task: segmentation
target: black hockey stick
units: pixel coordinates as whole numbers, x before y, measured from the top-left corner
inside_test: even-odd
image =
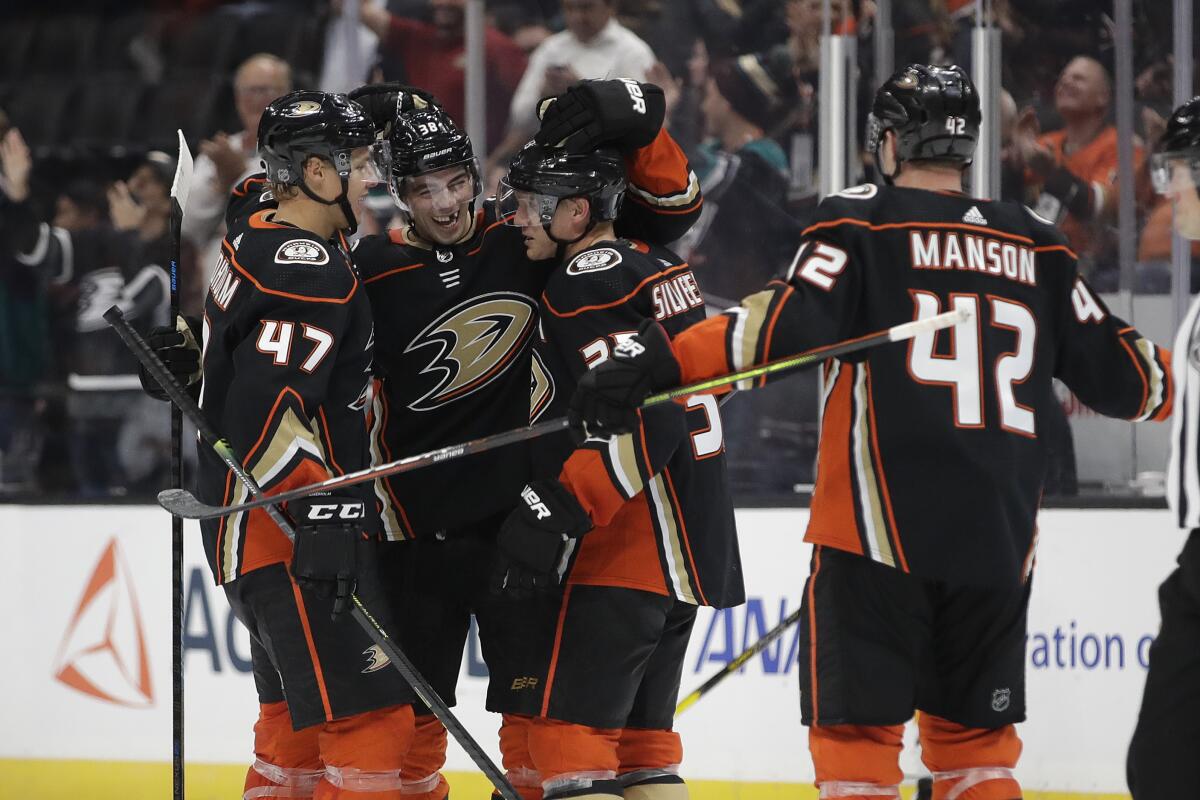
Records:
[[[191,519],[210,519],[299,498],[418,469],[547,434],[566,430],[569,426],[567,418],[557,418],[528,427],[516,429],[410,456],[381,465],[367,468],[274,495],[236,505],[216,506],[204,503],[186,490],[168,490],[158,493],[158,503],[171,513]],[[764,376],[798,369],[885,343],[899,341],[952,326],[968,319],[969,313],[962,311],[951,311],[928,318],[899,325],[860,337],[820,347],[798,354],[649,396],[642,404],[643,408]]]
[[[196,427],[202,439],[211,446],[253,497],[267,501],[261,505],[288,539],[294,541],[294,530],[273,497],[267,497],[252,475],[247,472],[230,443],[212,427],[197,404],[178,382],[150,347],[125,319],[120,309],[114,306],[104,313],[104,318],[117,332],[128,347],[158,382],[171,400]],[[350,614],[385,655],[489,780],[504,800],[520,800],[519,795],[501,772],[432,687],[356,595],[351,595]]]
[[[727,665],[679,702],[674,713],[676,718],[697,702],[706,694],[743,666],[747,662],[764,649],[800,619],[802,609],[798,608],[731,661]]]
[[[184,628],[183,583],[183,519],[176,514],[172,519],[172,708],[173,757],[172,762],[173,800],[185,800],[184,750],[184,670],[182,641]],[[181,226],[189,194],[193,168],[192,157],[182,131],[178,131],[179,151],[176,171],[170,193],[171,203],[170,234],[171,238],[170,285],[170,319],[173,326],[179,314],[179,267],[181,248]],[[171,411],[171,488],[181,490],[183,486],[182,451],[182,411],[173,404]]]

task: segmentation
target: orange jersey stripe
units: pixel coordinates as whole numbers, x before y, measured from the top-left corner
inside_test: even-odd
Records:
[[[967,230],[990,234],[1000,237],[1016,240],[1028,244],[1033,244],[1033,240],[1020,235],[983,226],[955,223],[943,223],[909,222],[874,224],[854,218],[841,218],[814,224],[805,229],[801,235],[807,236],[816,231],[839,226],[845,224],[853,225],[875,231],[880,230],[912,228],[930,228],[943,229],[947,228]]]
[[[878,443],[878,429],[873,398],[871,374],[869,363],[863,365],[866,370],[866,389],[868,405],[868,413],[871,429],[871,448],[876,467],[883,501],[891,533],[892,544],[899,561],[900,568],[905,572],[910,571],[900,542],[900,533],[895,519],[894,512],[886,479],[886,472],[882,458],[882,452]]]
[[[562,602],[556,626],[555,638],[545,686],[543,693],[543,701],[539,716],[546,717],[548,710],[552,688],[561,647],[564,626],[572,588],[569,584],[564,591]]]
[[[356,278],[347,296],[340,298],[321,298],[270,289],[263,285],[238,263],[233,250],[226,241],[222,241],[222,247],[226,252],[231,265],[259,290],[266,294],[309,302],[339,304],[345,304],[353,297],[358,288],[358,282]]]
[[[810,676],[812,691],[812,711],[814,724],[819,723],[819,704],[817,648],[818,631],[817,627],[815,603],[815,583],[820,572],[821,556],[821,546],[814,547],[814,557],[813,570],[809,578],[808,595],[809,604],[810,662]]]
[[[842,365],[825,407],[821,435],[821,446],[818,451],[817,483],[812,497],[810,520],[805,537],[806,541],[830,545],[862,556],[863,551],[855,510],[855,502],[852,490],[851,441],[852,415],[853,369],[850,365]]]
[[[543,303],[554,315],[563,318],[570,318],[589,311],[598,310],[619,306],[638,294],[648,284],[680,271],[690,269],[689,263],[685,262],[657,273],[644,279],[632,290],[621,298],[608,303],[585,306],[568,312],[561,312],[553,308],[543,292],[542,298]]]
[[[298,615],[302,626],[320,695],[325,715],[326,721],[332,721],[333,717],[326,684],[323,676],[323,672],[313,638],[304,601],[299,587],[289,573],[288,577],[296,600]]]

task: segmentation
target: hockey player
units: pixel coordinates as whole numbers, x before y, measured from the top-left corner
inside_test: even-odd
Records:
[[[503,752],[508,770],[539,775],[546,799],[568,797],[687,798],[678,770],[683,746],[671,726],[687,645],[698,605],[726,607],[744,602],[743,587],[718,409],[714,397],[703,396],[646,411],[633,432],[608,439],[589,439],[576,449],[565,435],[533,442],[534,474],[499,533],[496,585],[512,593],[538,589],[509,623],[524,646],[493,668],[489,695],[528,717]],[[528,258],[554,266],[541,298],[541,333],[534,347],[532,419],[563,413],[575,383],[648,319],[676,332],[704,318],[704,303],[690,267],[666,248],[618,236],[614,225],[626,188],[623,160],[609,148],[579,155],[532,142],[514,158],[502,187],[500,214],[521,233]]]
[[[1079,276],[1075,258],[1057,229],[1021,205],[974,199],[962,193],[962,173],[974,155],[981,114],[976,91],[962,69],[909,65],[890,77],[874,98],[868,141],[887,186],[861,185],[823,199],[787,274],[733,308],[670,338],[652,323],[583,380],[572,406],[582,426],[594,433],[626,430],[637,423],[636,406],[653,389],[694,381],[951,309],[969,311],[972,318],[948,330],[916,337],[905,347],[880,347],[825,364],[825,395],[818,472],[806,537],[815,547],[802,605],[802,712],[822,798],[899,798],[902,725],[918,708],[923,760],[934,776],[934,800],[1011,800],[1022,795],[1013,773],[1021,747],[1013,724],[1024,719],[1024,636],[1045,453],[1040,436],[1043,414],[1055,401],[1051,378],[1061,378],[1082,401],[1103,414],[1134,420],[1162,420],[1170,413],[1172,390],[1167,354],[1112,315]]]
[[[493,202],[479,203],[479,176],[470,141],[424,92],[397,85],[380,85],[352,92],[371,110],[378,127],[386,128],[391,167],[389,186],[401,212],[403,227],[361,240],[352,253],[376,316],[375,367],[380,379],[373,410],[373,457],[381,462],[529,423],[530,357],[540,295],[552,265],[528,260],[520,230],[502,225]],[[496,532],[529,474],[529,453],[523,446],[510,447],[380,482],[377,491],[387,538],[408,542],[381,548],[381,566],[393,602],[397,635],[409,656],[447,702],[452,704],[472,612],[478,621],[485,659],[494,673],[507,652],[520,651],[521,643],[505,644],[504,631],[514,613],[512,599],[487,592]],[[540,136],[585,150],[606,142],[623,150],[630,175],[630,197],[615,224],[622,234],[666,243],[682,235],[698,217],[702,200],[697,182],[679,148],[661,126],[666,105],[658,87],[615,79],[584,83],[543,106]],[[418,714],[416,735],[402,772],[407,800],[440,800],[449,788],[439,772],[445,758],[446,732],[432,715]],[[253,176],[234,189],[227,216],[233,219],[274,204],[261,176]],[[153,343],[181,378],[195,380],[195,361],[177,333],[163,333]],[[508,774],[526,798],[540,795],[541,780],[530,771]],[[518,747],[521,721],[513,716],[503,726],[502,748]],[[507,687],[493,681],[488,707],[504,713],[508,707]]]
[[[1190,531],[1176,568],[1159,589],[1161,627],[1150,649],[1149,664],[1140,712],[1128,754],[1127,777],[1133,800],[1155,800],[1188,796],[1200,785],[1200,766],[1194,756],[1200,745],[1200,731],[1195,723],[1200,712],[1200,525],[1200,475],[1196,460],[1200,411],[1200,300],[1195,300],[1177,332],[1172,367],[1179,389],[1167,483],[1169,503],[1180,529]],[[1200,96],[1180,106],[1172,115],[1153,159],[1151,173],[1155,190],[1171,199],[1175,231],[1190,240],[1200,239],[1200,107]]]
[[[380,462],[527,425],[529,419],[531,350],[538,323],[538,301],[552,265],[529,261],[519,229],[503,225],[494,202],[481,202],[481,181],[470,139],[438,108],[423,97],[390,121],[391,189],[400,211],[402,227],[360,240],[353,253],[376,315],[376,369],[381,380],[374,404],[373,455]],[[516,445],[381,481],[378,490],[387,538],[409,542],[383,548],[381,568],[390,581],[400,640],[420,671],[452,705],[472,613],[478,625],[483,655],[493,676],[509,673],[504,664],[523,644],[510,638],[511,622],[522,613],[509,597],[487,591],[497,529],[530,476],[528,449]],[[542,135],[586,150],[600,141],[622,149],[637,200],[626,205],[616,225],[624,234],[662,243],[679,238],[698,217],[701,201],[699,186],[678,146],[661,127],[665,108],[661,90],[648,84],[616,80],[583,83],[543,107]],[[439,772],[445,758],[445,731],[431,715],[417,718],[417,736],[405,769],[406,790],[438,800],[448,789]],[[492,677],[487,708],[504,713],[520,708],[508,694],[512,681]],[[510,772],[509,779],[528,798],[539,795],[541,780],[530,772]],[[506,753],[521,738],[520,720],[508,717],[500,736]]]
[[[372,318],[366,295],[348,257],[343,234],[356,229],[355,209],[374,176],[369,150],[375,127],[360,107],[343,96],[319,92],[294,92],[275,101],[264,111],[258,133],[267,184],[279,207],[235,220],[224,241],[205,304],[202,407],[268,494],[369,466],[370,452],[365,419],[370,387]],[[247,778],[246,797],[401,798],[399,771],[413,736],[412,691],[396,670],[387,668],[366,634],[342,614],[352,591],[378,616],[385,612],[373,559],[378,523],[369,490],[292,502],[285,509],[295,522],[295,548],[262,510],[202,523],[205,549],[217,583],[223,586],[236,617],[252,632],[254,670],[262,704],[255,728],[256,761]],[[226,503],[246,500],[246,491],[213,451],[202,447],[199,456],[199,493],[207,502]]]

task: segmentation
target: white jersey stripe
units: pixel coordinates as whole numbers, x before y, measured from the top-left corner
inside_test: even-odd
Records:
[[[1197,458],[1198,433],[1200,429],[1200,370],[1193,364],[1189,354],[1199,342],[1196,330],[1200,321],[1200,298],[1193,301],[1176,337],[1172,358],[1172,367],[1177,383],[1178,398],[1172,423],[1172,447],[1167,476],[1168,502],[1175,515],[1178,526],[1183,529],[1200,528],[1200,465]]]

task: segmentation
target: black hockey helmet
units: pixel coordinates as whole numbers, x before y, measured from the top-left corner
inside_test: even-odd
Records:
[[[401,210],[411,215],[411,209],[405,198],[405,182],[419,176],[458,166],[466,167],[473,182],[472,203],[483,192],[479,166],[470,137],[458,128],[450,117],[438,106],[430,105],[398,114],[386,143],[389,154],[386,159],[390,164],[389,188]]]
[[[349,225],[348,232],[353,233],[356,228],[356,219],[347,199],[346,191],[352,168],[352,152],[356,149],[371,146],[375,139],[374,125],[360,106],[343,95],[317,91],[295,91],[272,101],[262,113],[258,131],[258,147],[269,182],[298,187],[308,196],[320,203],[340,205]],[[303,181],[305,161],[313,155],[331,162],[342,181],[342,192],[338,199],[329,202],[316,196]]]
[[[511,159],[507,176],[501,180],[500,212],[508,224],[517,224],[509,217],[517,211],[517,191],[537,199],[536,213],[547,229],[560,199],[585,196],[590,202],[592,223],[616,219],[626,188],[626,172],[623,159],[617,150],[607,147],[584,153],[570,153],[565,150],[530,142]]]
[[[886,131],[893,130],[897,138],[897,162],[927,160],[955,161],[965,167],[972,162],[979,135],[981,112],[978,94],[966,72],[959,66],[942,67],[918,64],[910,64],[892,75],[876,92],[868,120],[867,147],[874,155],[877,168],[883,173],[879,150]],[[883,176],[890,183],[894,174]]]
[[[1151,158],[1151,173],[1155,190],[1160,193],[1166,193],[1172,181],[1172,163],[1187,162],[1191,168],[1194,185],[1200,186],[1200,96],[1196,96],[1178,107],[1172,114],[1162,138]]]

